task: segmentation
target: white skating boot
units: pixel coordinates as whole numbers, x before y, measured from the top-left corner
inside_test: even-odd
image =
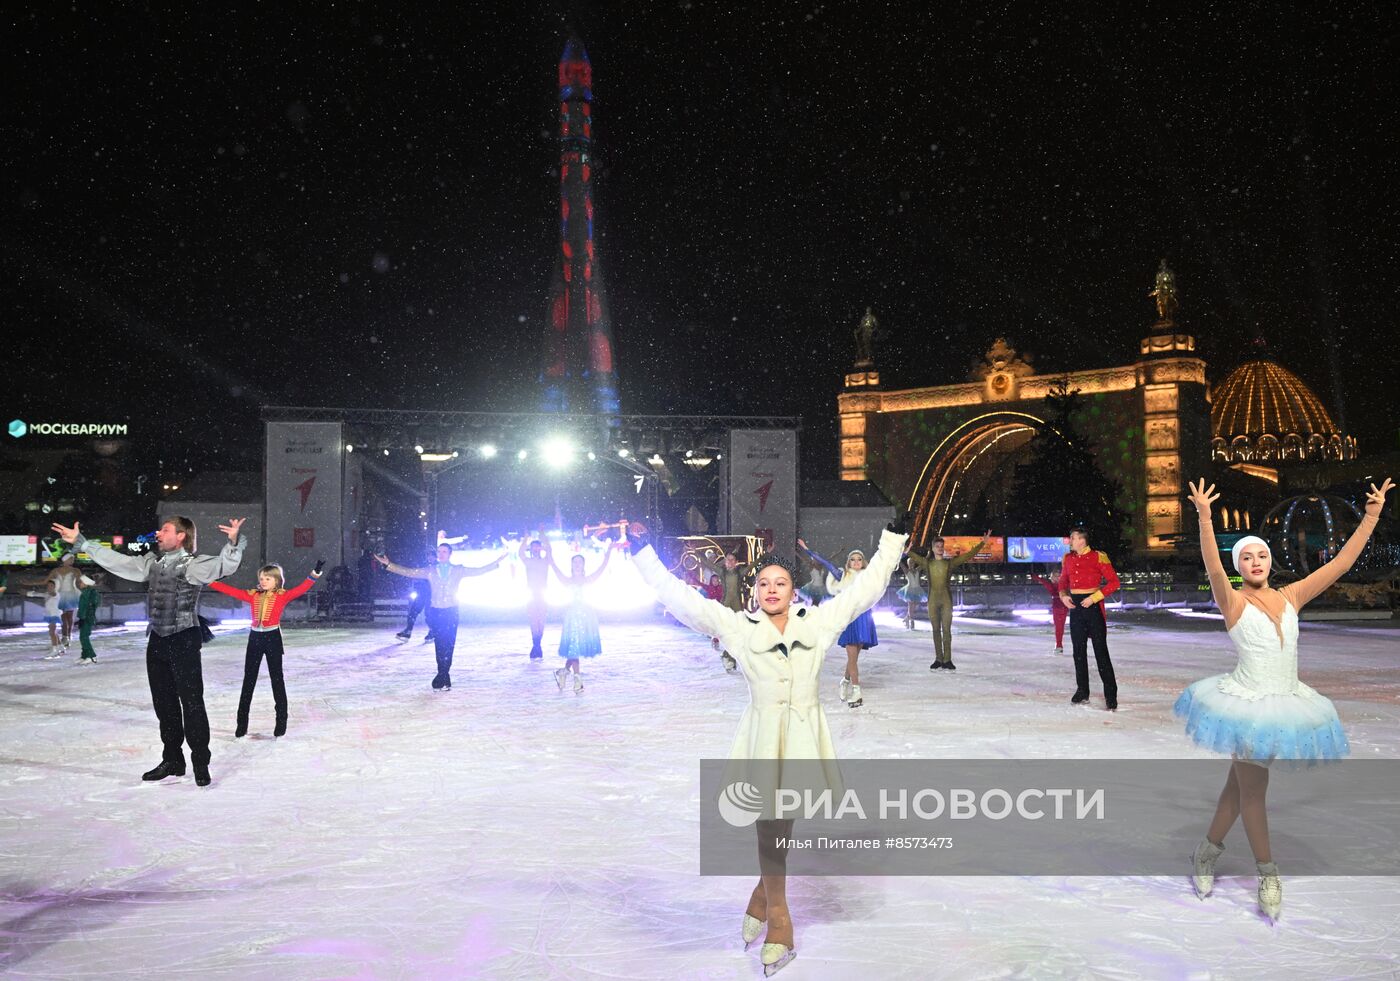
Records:
[[[840,683],[839,690],[839,699],[844,702],[848,702],[849,700],[851,685],[849,678],[843,677]]]
[[[1216,860],[1224,851],[1223,845],[1217,845],[1204,838],[1194,851],[1192,858],[1193,865],[1192,882],[1196,894],[1201,900],[1212,894],[1215,877],[1214,868]]]
[[[764,930],[764,922],[746,913],[743,918],[741,932],[745,951],[757,940]]]
[[[559,668],[554,673],[554,677],[561,693],[565,688],[568,672],[567,668]]]
[[[772,943],[764,943],[761,949],[761,961],[764,967],[764,977],[771,977],[795,958],[795,949],[782,944]]]
[[[573,673],[572,678],[573,693],[578,694],[583,691],[583,684],[579,673]]]
[[[863,704],[860,685],[855,684],[850,686],[848,705],[851,708],[861,707]]]
[[[56,643],[51,645],[49,654],[42,658],[48,660],[61,658],[64,654],[64,649],[58,644]]]
[[[1063,646],[1058,646],[1054,648],[1053,653],[1055,655],[1063,655],[1064,651]]]
[[[1260,878],[1257,893],[1259,910],[1272,921],[1277,921],[1280,912],[1282,899],[1282,887],[1276,863],[1255,863]]]

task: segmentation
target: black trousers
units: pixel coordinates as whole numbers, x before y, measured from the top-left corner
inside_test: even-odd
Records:
[[[200,627],[194,627],[165,637],[153,633],[149,636],[146,657],[148,678],[154,711],[158,719],[163,747],[162,757],[165,762],[185,767],[183,744],[188,743],[193,763],[207,765],[210,759],[210,729],[203,698]]]
[[[432,684],[436,688],[450,686],[450,670],[452,663],[459,617],[456,606],[442,608],[429,606],[425,618],[427,623],[433,632],[437,665],[437,673]]]
[[[1108,649],[1105,618],[1102,602],[1086,608],[1076,604],[1069,612],[1070,628],[1076,679],[1076,692],[1089,693],[1089,678],[1087,658],[1088,641],[1092,641],[1098,671],[1102,684],[1106,701],[1115,705],[1117,698],[1116,680]]]
[[[249,716],[251,701],[265,656],[275,704],[276,720],[285,722],[288,706],[282,668],[284,650],[282,633],[279,629],[267,631],[250,631],[245,657],[245,667],[236,720],[246,725]]]

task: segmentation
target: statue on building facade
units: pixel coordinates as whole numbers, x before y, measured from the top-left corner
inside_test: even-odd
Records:
[[[864,367],[873,365],[873,350],[875,333],[879,326],[878,319],[874,316],[871,308],[867,307],[865,314],[854,331],[856,350],[855,367]]]
[[[1148,295],[1156,300],[1159,325],[1173,325],[1179,306],[1174,272],[1170,269],[1165,258],[1162,258],[1155,280],[1155,288]]]

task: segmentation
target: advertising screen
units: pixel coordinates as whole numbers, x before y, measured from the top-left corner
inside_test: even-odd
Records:
[[[1068,539],[1059,536],[1047,537],[1012,536],[1007,538],[1007,561],[1014,563],[1042,563],[1059,564],[1069,549]]]
[[[991,537],[971,561],[973,563],[1005,563],[1005,539],[1000,537]],[[959,556],[976,546],[982,539],[978,536],[954,536],[944,535],[943,539],[946,556],[950,558]]]
[[[24,565],[33,564],[36,560],[38,542],[37,536],[21,535],[0,535],[0,565]]]

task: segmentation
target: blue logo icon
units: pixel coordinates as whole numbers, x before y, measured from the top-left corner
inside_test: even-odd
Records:
[[[10,421],[8,429],[10,435],[15,438],[20,438],[26,435],[28,431],[28,426],[24,421],[17,419]]]

